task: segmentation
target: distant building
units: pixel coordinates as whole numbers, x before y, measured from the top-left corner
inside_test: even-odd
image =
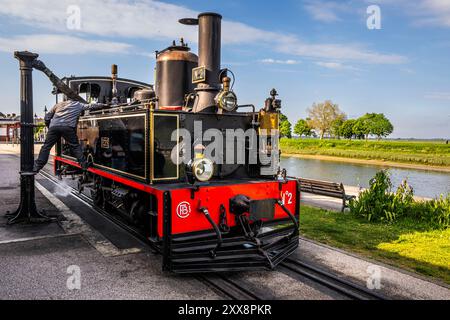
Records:
[[[0,113],[0,142],[18,142],[18,138],[20,137],[20,116],[17,116],[15,113],[6,115],[2,113]]]
[[[6,115],[0,112],[0,142],[17,143],[19,142],[20,134],[20,117],[14,113]],[[34,122],[36,125],[40,125],[45,128],[35,133],[35,141],[43,142],[45,139],[47,131],[44,125],[44,119],[35,115]]]

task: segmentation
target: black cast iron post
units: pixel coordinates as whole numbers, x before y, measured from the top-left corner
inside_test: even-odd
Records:
[[[33,133],[34,129],[33,114],[32,70],[33,70],[32,64],[37,59],[38,55],[34,53],[24,51],[14,53],[14,57],[19,60],[21,77],[20,80],[20,97],[21,119],[20,142],[21,140],[20,151],[20,174],[21,194],[20,205],[16,212],[7,215],[9,216],[8,225],[24,222],[25,223],[37,223],[53,221],[53,220],[38,211],[35,202],[35,173],[33,172],[34,158],[34,140]]]

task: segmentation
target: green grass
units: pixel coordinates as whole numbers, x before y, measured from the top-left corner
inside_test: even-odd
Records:
[[[349,213],[332,212],[302,205],[300,215],[300,229],[303,236],[326,244],[352,252],[398,267],[438,279],[450,284],[450,229],[440,230],[433,230],[429,224],[421,224],[416,221],[405,219],[391,224],[370,222]]]
[[[280,142],[280,146],[283,154],[321,155],[360,159],[368,159],[388,161],[407,163],[438,166],[450,166],[450,144],[447,144],[443,141],[383,141],[347,140],[327,139],[323,140],[315,139],[293,139],[283,138]]]

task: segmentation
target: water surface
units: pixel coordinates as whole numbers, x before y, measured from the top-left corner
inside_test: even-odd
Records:
[[[408,182],[413,188],[416,196],[433,198],[442,194],[450,193],[450,173],[422,170],[399,168],[395,168],[383,166],[358,164],[310,159],[304,159],[293,157],[283,157],[281,161],[282,168],[286,168],[288,175],[313,179],[341,182],[346,185],[359,186],[366,188],[369,184],[369,180],[381,169],[389,169],[394,186],[397,187],[406,178]]]

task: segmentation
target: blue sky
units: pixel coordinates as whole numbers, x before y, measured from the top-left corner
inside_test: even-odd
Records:
[[[154,51],[162,49],[183,35],[196,53],[196,28],[176,24],[179,18],[196,16],[197,12],[214,11],[224,15],[222,65],[231,69],[237,77],[235,88],[240,104],[251,103],[261,107],[271,88],[276,87],[283,102],[283,111],[292,122],[307,115],[306,109],[314,103],[329,99],[338,104],[349,117],[357,117],[367,112],[382,112],[393,122],[395,129],[392,137],[450,138],[450,0],[416,0],[282,1],[192,0],[188,1],[100,0],[2,0],[0,8],[0,85],[3,101],[0,112],[19,112],[19,78],[17,61],[11,56],[14,50],[31,50],[40,54],[42,60],[59,75],[108,75],[112,63],[119,64],[119,76],[153,83]],[[44,105],[50,106],[54,102],[49,81],[40,73],[34,72],[34,105],[37,113],[42,113]],[[377,4],[381,11],[381,30],[369,30],[366,25],[368,5]],[[81,13],[81,29],[67,29],[67,7],[77,5]]]

